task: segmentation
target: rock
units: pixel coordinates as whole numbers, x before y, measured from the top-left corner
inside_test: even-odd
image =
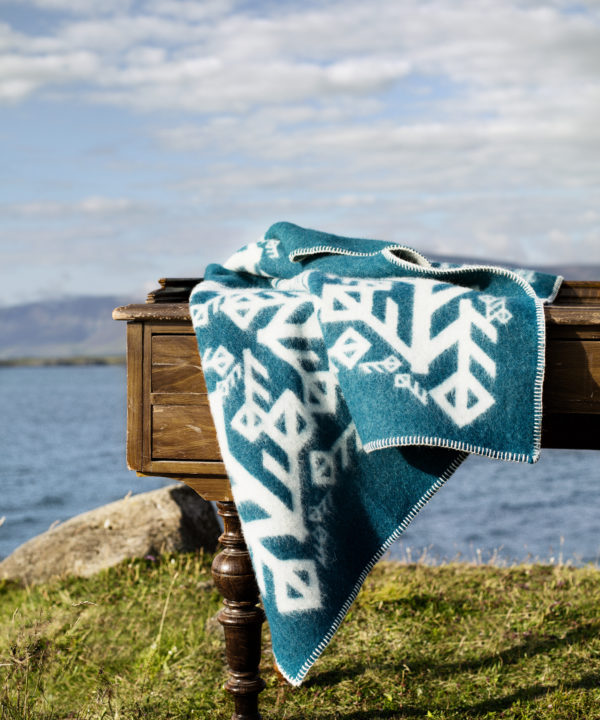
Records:
[[[213,507],[185,485],[178,484],[123,499],[74,517],[23,544],[0,563],[0,578],[18,581],[28,585],[43,582],[54,576],[73,575],[87,577],[101,570],[115,565],[127,558],[154,556],[164,552],[190,551],[201,548],[213,551],[216,547],[220,529]]]
[[[220,609],[218,612],[208,618],[205,623],[205,631],[206,635],[223,635],[223,629],[222,625],[218,622],[218,617],[221,611]]]

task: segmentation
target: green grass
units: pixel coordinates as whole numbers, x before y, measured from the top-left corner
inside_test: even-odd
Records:
[[[301,688],[293,688],[280,681],[273,668],[265,629],[262,670],[268,687],[260,696],[264,720],[300,718],[427,718],[600,719],[600,573],[599,569],[533,565],[510,568],[453,564],[438,567],[382,563],[371,574],[342,627]],[[231,718],[232,706],[222,687],[225,680],[223,639],[214,617],[221,602],[210,580],[210,556],[178,555],[161,558],[158,562],[132,561],[86,580],[69,578],[27,590],[8,583],[0,585],[0,720],[133,719]]]

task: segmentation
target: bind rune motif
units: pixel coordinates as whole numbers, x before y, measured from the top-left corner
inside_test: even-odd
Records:
[[[462,297],[470,291],[465,288],[446,285],[433,280],[408,278],[367,284],[355,281],[334,282],[324,285],[321,318],[324,323],[361,321],[397,354],[406,360],[413,375],[427,376],[434,361],[447,351],[452,350],[456,353],[456,371],[428,390],[429,397],[460,427],[468,426],[495,403],[494,397],[473,372],[473,365],[478,365],[493,383],[496,376],[496,363],[474,338],[473,329],[477,328],[491,343],[496,344],[498,336],[493,320],[505,325],[512,317],[503,298],[492,302],[484,296],[485,316],[476,309],[471,299]],[[347,368],[351,370],[370,349],[373,344],[352,326],[342,333],[329,353]],[[400,305],[390,296],[393,284],[412,286],[411,343],[399,336]],[[424,388],[425,380],[414,381],[405,372],[395,376],[395,387],[408,388],[423,405],[427,403],[427,392]],[[435,334],[432,329],[435,313],[446,311],[450,303],[458,298],[458,312],[454,311],[456,317]],[[363,372],[382,372],[391,356],[382,361],[361,362],[360,367]],[[386,293],[384,313],[375,313],[375,295],[378,290]]]

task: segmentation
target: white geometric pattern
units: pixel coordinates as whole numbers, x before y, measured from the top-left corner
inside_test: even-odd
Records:
[[[482,295],[478,298],[483,302],[486,307],[486,318],[490,321],[496,321],[503,325],[507,324],[512,319],[512,315],[506,306],[506,298],[502,297],[496,297],[488,295]]]
[[[493,380],[496,375],[496,364],[472,338],[471,327],[477,327],[493,342],[497,342],[497,332],[495,327],[485,318],[475,310],[471,301],[464,299],[459,301],[459,311],[458,318],[434,339],[438,340],[444,334],[443,341],[435,343],[440,353],[452,346],[456,346],[457,358],[457,371],[429,392],[431,396],[460,428],[471,423],[494,404],[495,400],[472,373],[472,363],[476,362]]]
[[[403,361],[395,355],[390,355],[383,360],[364,362],[360,364],[360,370],[366,374],[377,373],[383,374],[384,373],[393,373],[403,365]]]
[[[215,392],[219,393],[224,398],[228,396],[230,392],[235,386],[242,376],[242,366],[240,363],[236,363],[226,377],[216,383],[216,388]]]
[[[422,278],[405,278],[392,281],[412,288],[411,340],[398,336],[400,309],[397,302],[386,296],[383,315],[374,313],[375,295],[379,289],[389,294],[391,281],[382,281],[379,287],[372,281],[367,288],[353,280],[335,283],[326,283],[323,288],[322,322],[336,322],[343,320],[362,321],[380,336],[391,348],[408,362],[413,374],[428,375],[433,361],[451,348],[456,350],[457,370],[436,387],[429,389],[429,395],[460,428],[471,423],[494,404],[494,398],[472,373],[472,362],[479,364],[493,381],[497,366],[472,337],[472,328],[476,327],[493,343],[497,343],[497,330],[488,318],[477,311],[469,299],[459,300],[457,317],[433,335],[432,330],[435,314],[469,290],[465,288]],[[370,347],[370,342],[350,326],[338,339],[330,353],[350,370]],[[395,381],[396,387],[407,388],[423,404],[427,404],[423,382],[416,384],[403,372]]]
[[[202,359],[202,366],[205,371],[214,370],[222,378],[226,375],[234,361],[233,355],[221,344],[214,352],[211,352],[211,348],[207,348]]]
[[[416,397],[422,405],[427,405],[428,399],[427,401],[428,394],[426,390],[422,388],[418,381],[413,378],[409,373],[399,373],[394,376],[394,386],[397,388],[406,389]]]
[[[270,294],[264,291],[259,292],[255,291],[243,291],[228,294],[223,299],[219,309],[223,312],[242,330],[248,330],[256,319],[259,313],[270,307],[281,305],[283,301],[280,295],[274,294]]]
[[[324,371],[316,371],[305,374],[302,378],[304,389],[303,400],[313,413],[328,413],[335,414],[337,403],[337,396],[336,391],[337,385],[335,377],[330,372]]]
[[[463,376],[457,372],[448,378],[442,383],[430,391],[430,395],[436,402],[452,419],[460,427],[467,425],[492,406],[496,402],[493,397],[471,373]]]
[[[263,240],[266,253],[269,258],[275,259],[279,257],[279,253],[278,246],[280,245],[280,241],[276,239]]]
[[[259,587],[263,595],[271,581],[277,610],[283,614],[321,608],[323,601],[316,563],[325,565],[328,559],[327,514],[332,511],[332,491],[342,469],[347,469],[360,442],[353,422],[327,449],[310,449],[320,413],[336,414],[339,396],[335,362],[349,370],[389,377],[396,391],[411,394],[419,404],[427,405],[429,398],[460,427],[470,424],[496,402],[493,395],[472,372],[476,364],[493,383],[496,373],[495,362],[480,344],[483,337],[492,345],[497,342],[497,330],[493,323],[505,324],[511,317],[503,298],[481,297],[483,315],[465,295],[470,289],[421,278],[355,280],[335,278],[323,284],[320,303],[307,293],[308,271],[298,280],[280,282],[280,290],[252,289],[223,293],[194,308],[194,325],[206,323],[208,312],[225,314],[241,331],[253,331],[257,349],[262,347],[294,370],[300,384],[274,397],[269,369],[246,347],[238,359],[223,345],[205,350],[202,368],[221,377],[216,389],[222,399],[241,383],[243,400],[229,421],[231,430],[259,449],[262,471],[272,477],[275,485],[266,485],[244,468],[238,468],[235,493],[238,506],[248,503],[261,508],[261,513],[245,522],[244,532],[252,552]],[[307,522],[311,523],[314,556],[280,559],[273,549],[273,538],[291,538],[303,544],[309,537]],[[455,370],[433,388],[426,385],[432,363],[448,351],[456,355]],[[385,342],[392,352],[378,359],[361,362],[374,344],[358,330],[362,324]],[[302,501],[303,467],[308,471],[312,487],[323,492],[320,502],[305,512]],[[321,324],[341,322],[349,324],[326,353]],[[274,258],[279,251],[276,243],[264,241],[246,249],[246,258],[254,261],[259,254]],[[408,311],[410,332],[398,333]],[[391,296],[396,289],[403,303]],[[285,488],[285,493],[275,491],[276,487]]]
[[[330,351],[330,356],[337,360],[349,369],[352,369],[361,358],[367,353],[371,346],[371,343],[353,328],[349,328],[342,333],[333,346]]]
[[[294,292],[287,294],[285,303],[280,300],[280,306],[268,323],[257,331],[256,338],[258,343],[265,346],[275,355],[302,374],[313,369],[320,363],[320,355],[314,350],[314,345],[322,345],[322,334],[318,321],[313,301],[307,300],[305,293]]]
[[[257,360],[249,349],[243,349],[243,368],[245,401],[235,414],[231,422],[231,427],[242,435],[250,442],[254,442],[263,430],[263,424],[266,416],[266,412],[258,401],[262,400],[264,405],[270,402],[271,396],[263,382],[269,380],[268,370]]]

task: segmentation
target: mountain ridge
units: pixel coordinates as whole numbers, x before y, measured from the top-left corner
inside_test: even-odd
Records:
[[[0,307],[0,361],[9,361],[26,358],[48,359],[93,358],[112,356],[123,356],[125,352],[125,324],[112,320],[112,311],[115,307],[133,302],[143,302],[142,298],[135,298],[118,295],[81,295],[63,298],[43,300],[16,305]],[[565,265],[537,268],[543,272],[559,274],[569,280],[600,280],[600,265]],[[513,265],[495,261],[452,256],[430,255],[431,260],[437,261],[506,266]]]
[[[112,311],[115,307],[132,302],[131,298],[112,295],[86,295],[59,299],[46,300],[0,308],[0,360],[10,360],[22,358],[62,358],[125,355],[125,324],[112,321]]]

